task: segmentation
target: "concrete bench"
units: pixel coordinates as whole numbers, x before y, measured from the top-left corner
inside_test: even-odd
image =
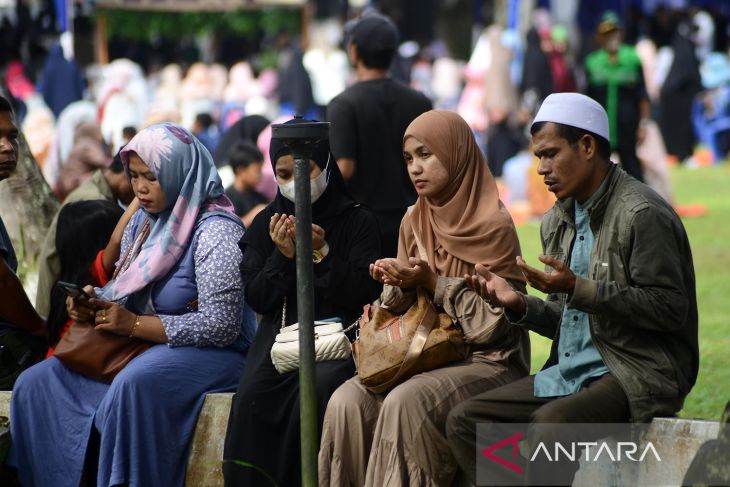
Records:
[[[656,463],[646,462],[639,473],[639,485],[680,485],[685,472],[701,445],[707,440],[717,438],[720,423],[714,421],[694,420],[670,418],[655,418],[645,438],[657,445],[672,445],[673,456],[671,462]],[[186,476],[186,485],[194,487],[202,486],[209,487],[223,486],[221,466],[225,436],[233,393],[213,394],[207,396],[193,436]],[[582,466],[575,478],[574,486],[612,485],[622,477],[617,467],[607,461]],[[0,391],[0,415],[9,416],[10,392]]]
[[[708,440],[717,438],[720,424],[714,421],[667,418],[654,418],[644,439],[660,451],[672,451],[671,459],[659,462],[654,455],[647,455],[636,471],[631,471],[632,462],[625,462],[620,465],[612,464],[606,456],[601,461],[587,463],[581,460],[581,467],[573,482],[573,487],[592,487],[598,485],[635,485],[658,486],[676,486],[681,485],[686,472],[701,445]],[[615,441],[608,439],[607,443],[615,445]]]
[[[205,486],[216,487],[223,486],[222,464],[224,444],[232,401],[234,393],[221,393],[217,394],[209,394],[200,413],[192,441],[186,475],[186,485],[192,487]]]

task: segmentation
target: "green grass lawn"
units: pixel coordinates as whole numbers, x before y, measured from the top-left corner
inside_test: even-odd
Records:
[[[696,385],[686,400],[680,416],[690,418],[718,419],[730,397],[730,190],[730,166],[724,165],[694,169],[677,168],[672,171],[673,189],[678,204],[702,203],[710,210],[704,217],[683,219],[692,248],[696,275],[699,318],[700,371]],[[519,226],[518,231],[523,255],[529,264],[542,269],[542,264],[536,259],[540,252],[539,233],[539,223],[532,222]],[[549,353],[550,341],[531,332],[532,346],[532,369],[533,373],[541,368]],[[531,288],[530,294],[540,294]]]

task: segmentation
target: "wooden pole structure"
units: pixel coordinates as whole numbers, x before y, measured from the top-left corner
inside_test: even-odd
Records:
[[[309,36],[310,25],[313,17],[313,4],[307,1],[301,8],[301,13],[300,18],[301,22],[300,31],[301,29],[300,38],[300,46],[303,52],[307,50],[309,46],[310,41]]]
[[[282,140],[290,150],[294,159],[295,181],[297,304],[299,328],[299,377],[301,445],[301,486],[306,487],[317,487],[318,483],[317,463],[319,444],[318,439],[314,335],[314,273],[312,257],[312,219],[310,179],[310,160],[314,147],[321,141],[328,138],[329,122],[311,122],[296,124],[273,124],[272,129],[272,138]]]
[[[95,43],[96,45],[96,60],[99,65],[105,65],[109,63],[109,61],[107,31],[107,20],[106,11],[100,8],[96,13]]]

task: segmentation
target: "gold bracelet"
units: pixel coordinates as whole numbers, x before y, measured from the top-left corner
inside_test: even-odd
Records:
[[[134,338],[135,334],[136,331],[140,324],[140,317],[139,315],[135,315],[135,321],[133,325],[132,329],[129,336],[130,338]]]

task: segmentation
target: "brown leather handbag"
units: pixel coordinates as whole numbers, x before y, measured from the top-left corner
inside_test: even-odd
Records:
[[[61,339],[54,350],[54,356],[60,360],[65,366],[79,373],[95,380],[109,384],[120,371],[134,358],[149,349],[154,343],[142,339],[127,337],[101,330],[96,330],[93,324],[73,322]],[[137,256],[150,231],[149,221],[145,221],[141,228],[139,235],[128,249],[114,273],[112,280]],[[195,303],[197,309],[197,299]]]
[[[153,343],[145,340],[118,335],[102,330],[95,330],[93,324],[73,322],[56,347],[54,354],[65,366],[79,373],[95,380],[110,384],[114,378],[132,359],[141,354],[151,347]]]
[[[438,312],[426,292],[419,289],[417,301],[402,315],[394,314],[384,308],[369,304],[365,306],[363,314],[359,320],[360,324],[359,336],[352,346],[357,373],[363,385],[373,393],[385,393],[400,383],[419,373],[435,369],[448,363],[465,359],[470,352],[462,331],[445,312]]]

